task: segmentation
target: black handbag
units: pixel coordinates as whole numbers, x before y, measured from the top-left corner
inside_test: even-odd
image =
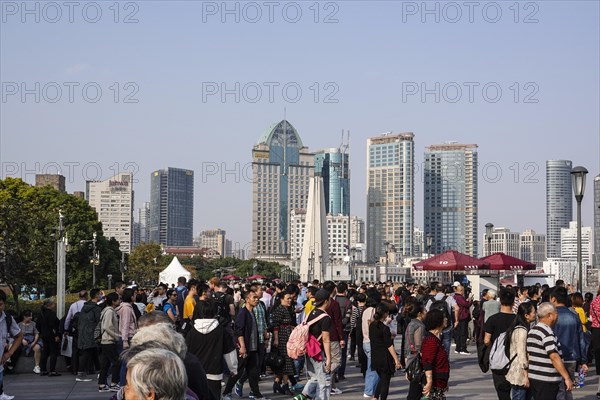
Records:
[[[273,350],[267,354],[265,361],[266,365],[270,367],[274,372],[282,370],[285,364],[285,361],[283,357],[279,354],[278,353],[276,349]]]
[[[406,375],[408,380],[412,381],[416,379],[417,381],[421,381],[423,377],[423,366],[421,354],[420,352],[417,352],[415,348],[411,342],[408,333],[408,327],[407,327],[405,336],[408,340],[411,350],[415,357],[406,367]]]

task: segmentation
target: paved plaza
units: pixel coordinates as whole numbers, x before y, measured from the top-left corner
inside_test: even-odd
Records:
[[[66,373],[59,377],[42,377],[32,373],[24,373],[5,376],[5,391],[9,394],[15,396],[15,400],[108,400],[113,393],[98,393],[96,382],[75,382],[74,376]],[[471,355],[461,355],[451,354],[450,390],[447,394],[448,399],[463,399],[492,400],[497,399],[490,373],[482,374],[477,364],[474,346],[470,346]],[[354,362],[349,362],[346,375],[348,379],[339,383],[338,387],[343,390],[343,395],[331,396],[333,400],[337,398],[356,400],[363,400],[363,386],[364,380]],[[580,389],[574,389],[574,399],[595,399],[597,380],[594,367],[592,367],[589,381],[594,383],[586,385]],[[392,378],[389,399],[405,399],[407,392],[407,383],[404,377],[398,374]],[[272,395],[272,378],[268,377],[261,382],[261,389],[264,395],[273,399],[284,399],[290,396]],[[249,391],[248,385],[244,386],[245,394]],[[306,383],[304,378],[301,383]]]

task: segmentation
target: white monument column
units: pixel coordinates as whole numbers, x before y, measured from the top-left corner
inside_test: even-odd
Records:
[[[300,279],[304,282],[310,282],[316,279],[322,282],[328,275],[326,272],[326,267],[329,263],[328,231],[327,226],[323,180],[321,176],[313,176],[310,181],[308,196],[307,211],[305,221],[305,227],[302,251],[300,259]]]

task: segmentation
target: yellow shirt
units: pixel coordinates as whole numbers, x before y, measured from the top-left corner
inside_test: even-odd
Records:
[[[314,299],[312,298],[308,300],[305,305],[305,311],[304,309],[305,315],[306,316],[308,316],[314,309],[315,308],[313,304],[314,303]]]
[[[583,326],[583,332],[587,332],[586,325],[588,321],[584,311],[582,307],[574,307],[575,310],[579,316]]]
[[[183,318],[186,319],[192,319],[195,305],[196,304],[194,296],[187,296],[184,303]]]

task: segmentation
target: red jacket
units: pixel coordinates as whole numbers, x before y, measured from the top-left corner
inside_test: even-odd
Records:
[[[332,327],[330,333],[330,341],[338,342],[344,339],[343,329],[342,324],[342,318],[339,303],[335,299],[331,298],[329,305],[326,311],[332,320]]]
[[[421,349],[423,367],[425,371],[433,371],[433,387],[445,389],[448,385],[449,375],[449,363],[448,356],[441,340],[429,332],[427,332],[423,338]]]

